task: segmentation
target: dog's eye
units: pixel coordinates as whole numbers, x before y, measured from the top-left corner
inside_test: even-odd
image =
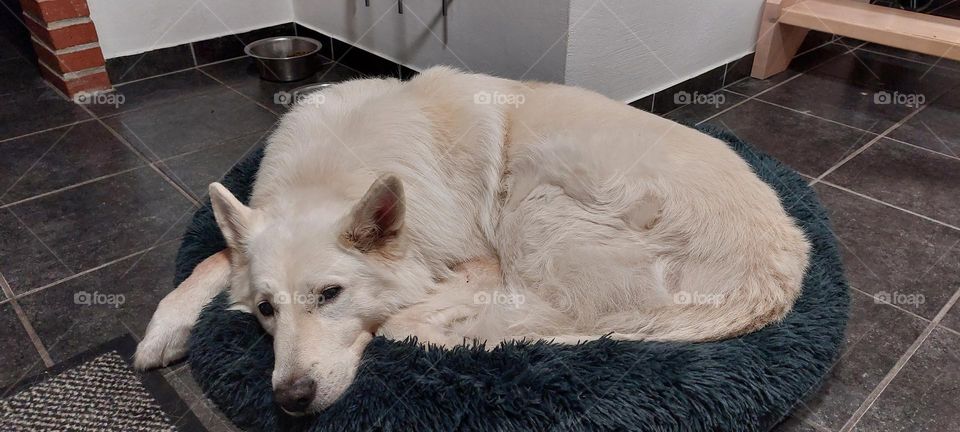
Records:
[[[267,301],[263,301],[258,304],[258,309],[260,313],[264,316],[271,316],[274,314],[274,310],[271,304]]]
[[[338,285],[334,285],[325,288],[321,293],[321,297],[320,302],[321,304],[327,302],[331,301],[338,296],[341,292],[343,288]]]

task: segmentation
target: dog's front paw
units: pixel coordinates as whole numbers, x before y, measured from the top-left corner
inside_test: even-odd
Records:
[[[181,316],[165,316],[162,304],[148,325],[144,339],[139,343],[134,358],[134,367],[139,370],[144,370],[159,367],[164,367],[185,357],[188,347],[188,340],[192,327],[193,321],[185,321]]]

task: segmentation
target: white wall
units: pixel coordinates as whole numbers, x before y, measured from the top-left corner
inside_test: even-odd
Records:
[[[618,100],[632,101],[695,76],[754,51],[763,0],[571,0],[569,37],[566,64],[566,83],[592,89]]]
[[[91,16],[96,26],[102,50],[106,58],[136,54],[156,49],[255,29],[293,21],[293,8],[290,0],[88,0]]]
[[[561,82],[593,89],[619,100],[632,101],[709,70],[753,51],[763,0],[450,0],[448,18],[440,16],[440,0],[404,0],[406,13],[399,16],[393,1],[372,0],[369,9],[359,0],[87,0],[107,59],[293,21],[295,21],[416,69],[442,64],[509,77]]]
[[[365,7],[362,0],[293,0],[297,22],[414,68],[421,69],[438,64],[455,66],[462,69],[496,74],[501,76],[559,82],[563,82],[569,0],[450,0],[446,21],[440,14],[440,0],[404,0],[405,14],[399,15],[394,1],[372,0],[369,8]]]

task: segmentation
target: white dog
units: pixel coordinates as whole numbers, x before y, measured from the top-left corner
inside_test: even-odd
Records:
[[[269,141],[248,208],[216,182],[209,189],[214,212],[229,248],[203,261],[189,278],[161,302],[135,355],[140,368],[163,366],[184,356],[187,336],[203,305],[227,286],[234,308],[254,314],[273,339],[276,360],[272,379],[277,401],[289,413],[315,412],[332,404],[351,383],[366,344],[377,334],[450,346],[467,340],[546,339],[569,344],[606,335],[624,340],[716,340],[750,332],[783,318],[799,294],[810,247],[775,195],[725,143],[697,131],[578,88],[538,83],[525,83],[433,67],[407,83],[394,79],[355,80],[324,89],[322,103],[300,105],[287,114]]]

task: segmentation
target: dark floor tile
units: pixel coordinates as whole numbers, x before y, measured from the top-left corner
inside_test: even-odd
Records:
[[[655,94],[652,94],[645,97],[629,103],[630,106],[643,110],[643,111],[652,112]]]
[[[848,279],[853,287],[931,320],[958,288],[960,271],[960,231],[943,226],[823,184],[817,184],[815,188],[828,209],[834,230],[838,238]]]
[[[190,218],[192,203],[151,168],[143,167],[132,171],[28,201],[9,207],[72,271],[80,272],[147,248],[164,238],[175,238],[180,235]]]
[[[803,42],[797,51],[797,54],[803,54],[812,50],[839,39],[837,35],[814,30],[810,30],[805,38]]]
[[[923,110],[893,131],[888,135],[893,138],[949,155],[960,157],[960,88],[956,88],[949,93],[934,101]]]
[[[755,56],[753,52],[741,58],[728,63],[725,68],[723,85],[725,86],[734,83],[751,75],[753,65]]]
[[[0,197],[6,202],[13,202],[85,181],[143,165],[143,160],[98,122],[90,121],[0,143],[0,154],[5,155],[0,161]]]
[[[259,131],[209,148],[165,160],[161,164],[161,168],[168,172],[170,176],[180,182],[198,198],[206,197],[210,183],[218,181],[239,161],[256,149],[265,146],[269,131]]]
[[[295,24],[296,32],[297,35],[315,39],[322,44],[321,55],[332,60],[333,54],[332,38],[329,36],[306,27],[300,24]]]
[[[70,280],[21,297],[18,301],[55,362],[60,362],[86,350],[132,331],[139,337],[143,336],[147,324],[160,300],[173,289],[174,265],[179,242],[171,241],[143,253],[120,261]]]
[[[960,302],[956,302],[953,306],[947,313],[944,317],[940,324],[945,327],[953,330],[960,333]],[[960,289],[960,283],[958,283],[956,288]]]
[[[194,54],[198,65],[203,65],[214,62],[244,56],[244,49],[247,44],[266,38],[280,36],[295,36],[294,23],[286,23],[246,32],[200,41],[193,43]]]
[[[400,79],[405,80],[409,80],[419,74],[417,71],[408,67],[403,65],[399,65],[400,71],[399,70]]]
[[[106,60],[106,68],[112,83],[116,84],[172,72],[195,66],[190,44],[183,44],[172,47],[153,50],[143,53],[120,57],[111,58]]]
[[[725,65],[715,68],[700,75],[658,92],[654,95],[653,114],[664,114],[688,104],[702,102],[714,103],[717,98],[710,98],[711,94],[720,89],[723,85]]]
[[[270,107],[277,113],[285,112],[292,91],[301,86],[317,83],[334,83],[361,77],[360,73],[344,66],[330,62],[324,64],[314,76],[301,81],[285,83],[272,82],[260,79],[254,63],[251,59],[245,58],[204,67],[203,71],[222,81],[229,86],[249,97]]]
[[[48,86],[40,88],[31,89],[5,95],[0,103],[0,136],[0,140],[6,139],[42,130],[65,125],[90,118],[89,114],[80,107]]]
[[[234,432],[239,431],[216,407],[210,400],[205,397],[202,390],[193,378],[189,367],[185,367],[172,375],[168,376],[167,380],[180,396],[187,404],[203,425],[211,432]]]
[[[960,401],[960,335],[938,328],[933,331],[855,427],[855,431],[960,431],[960,412],[957,408]]]
[[[881,140],[827,176],[824,180],[955,226],[960,226],[960,163],[960,159],[955,159],[886,139]]]
[[[787,70],[766,79],[759,79],[749,78],[743,79],[727,86],[727,89],[748,96],[752,96],[769,89],[795,76],[818,66],[829,60],[846,52],[848,48],[840,45],[831,43],[816,48],[800,54],[794,58]]]
[[[694,103],[680,107],[664,115],[665,117],[675,121],[687,124],[696,124],[732,106],[745,100],[746,98],[740,95],[733,93],[724,91],[720,91],[713,94],[707,95]]]
[[[841,55],[791,81],[763,94],[758,98],[855,127],[876,132],[882,132],[895,124],[921,105],[931,102],[946,91],[960,83],[960,73],[933,68],[917,63],[907,62],[887,56],[866,52],[858,52]]]
[[[936,0],[937,6],[933,9],[931,9],[931,14],[944,17],[956,19],[960,19],[960,3],[954,0]]]
[[[30,59],[34,58],[30,40],[30,33],[21,22],[22,18],[22,12],[19,1],[13,0],[4,0],[0,10],[0,61],[16,58]]]
[[[806,175],[817,177],[853,151],[865,144],[875,136],[861,131],[757,101],[751,100],[707,122],[730,131],[745,141]]]
[[[0,81],[0,96],[31,89],[45,88],[46,86],[43,79],[40,75],[37,66],[26,60],[21,58],[16,58],[3,61],[0,61],[0,77],[4,77]]]
[[[4,61],[18,59],[25,59],[20,45],[8,39],[4,34],[0,33],[0,61]]]
[[[935,65],[939,67],[956,70],[960,70],[960,62],[953,60],[928,55],[887,46],[873,43],[869,43],[858,50],[883,54],[929,65]]]
[[[0,398],[8,396],[8,387],[14,386],[25,378],[30,378],[44,369],[44,364],[17,316],[11,304],[7,302],[0,305],[0,328],[4,329],[0,334],[0,386]]]
[[[103,103],[92,103],[86,105],[98,116],[103,117],[169,102],[223,89],[222,85],[201,72],[194,70],[185,71],[120,85],[111,94],[117,96],[94,99]]]
[[[772,430],[772,432],[819,432],[819,429],[797,417],[790,417],[777,425]]]
[[[877,303],[870,297],[854,291],[851,295],[851,313],[841,357],[826,378],[822,387],[815,395],[799,405],[794,415],[804,418],[833,430],[839,430],[927,326],[925,322],[887,305]]]
[[[6,279],[14,292],[19,293],[54,282],[74,274],[72,270],[31,233],[29,229],[18,219],[19,215],[5,208],[0,210],[0,267],[0,271]]]
[[[117,115],[106,119],[106,123],[151,160],[162,159],[209,147],[234,138],[270,128],[276,121],[277,116],[229,88]]]

